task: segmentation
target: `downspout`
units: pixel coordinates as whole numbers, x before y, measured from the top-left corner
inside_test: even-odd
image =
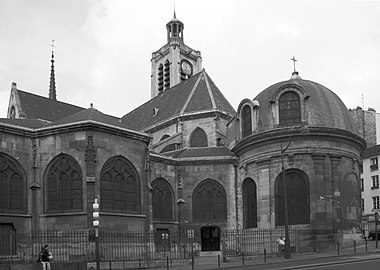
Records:
[[[238,179],[237,170],[237,163],[236,161],[233,165],[234,169],[234,181],[235,199],[235,225],[236,229],[239,229],[239,222],[238,205],[238,193],[237,189],[238,185],[237,183]]]

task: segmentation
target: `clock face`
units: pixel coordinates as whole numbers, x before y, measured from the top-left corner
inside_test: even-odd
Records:
[[[192,73],[192,67],[190,63],[184,61],[183,63],[182,61],[181,67],[182,71],[187,75],[191,75]]]

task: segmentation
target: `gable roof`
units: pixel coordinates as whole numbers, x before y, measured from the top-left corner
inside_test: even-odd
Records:
[[[201,72],[165,91],[129,113],[122,117],[122,122],[129,128],[134,130],[143,131],[174,118],[184,115],[204,112],[217,111],[233,116],[237,113],[234,109],[204,70],[201,71]]]
[[[17,92],[19,97],[21,108],[25,118],[30,119],[39,119],[46,120],[52,122],[59,119],[80,111],[84,110],[84,108],[66,103],[64,102],[58,101],[41,96],[30,93],[17,89]]]
[[[44,127],[48,125],[48,122],[42,120],[34,119],[22,119],[16,118],[18,119],[8,118],[0,118],[0,124],[5,124],[15,126],[28,128],[33,129]]]

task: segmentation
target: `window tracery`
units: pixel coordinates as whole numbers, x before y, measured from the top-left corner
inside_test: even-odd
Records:
[[[158,220],[173,220],[173,192],[171,187],[168,182],[160,178],[153,181],[152,184],[153,191],[152,194],[153,219]]]
[[[200,128],[196,128],[192,134],[190,140],[190,147],[207,147],[208,145],[207,139],[207,135],[205,131],[204,130]]]
[[[100,205],[102,210],[117,213],[140,213],[140,181],[136,170],[130,162],[121,156],[117,156],[108,160],[104,165],[101,171],[100,180],[100,199],[102,203]]]
[[[243,210],[244,228],[256,228],[257,226],[257,192],[256,183],[250,178],[248,178],[243,181],[242,187],[243,201]]]
[[[288,125],[297,124],[301,123],[301,110],[300,97],[296,92],[292,91],[287,91],[280,96],[279,101],[279,124],[282,125]]]
[[[243,138],[248,136],[251,135],[252,131],[252,111],[250,106],[249,105],[245,105],[242,110],[241,117],[242,115],[242,136]]]

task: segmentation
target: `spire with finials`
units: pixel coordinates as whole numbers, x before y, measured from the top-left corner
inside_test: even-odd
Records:
[[[50,77],[49,94],[49,99],[57,100],[56,97],[56,92],[55,79],[54,62],[54,46],[55,48],[54,41],[56,40],[52,40],[51,44],[50,46],[52,47],[51,54],[51,72]]]

